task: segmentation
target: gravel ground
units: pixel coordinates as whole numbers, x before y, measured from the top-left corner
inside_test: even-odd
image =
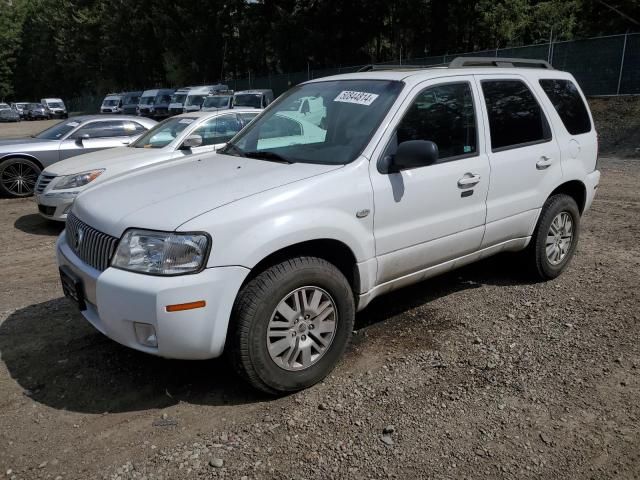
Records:
[[[586,215],[577,255],[565,275],[549,283],[530,283],[513,256],[500,256],[378,299],[357,317],[356,333],[345,359],[325,382],[304,392],[275,399],[256,394],[240,383],[223,361],[185,362],[162,360],[126,349],[95,332],[61,295],[53,255],[54,240],[61,228],[37,217],[33,201],[0,199],[0,272],[0,477],[19,479],[120,479],[261,478],[265,479],[386,478],[640,478],[640,327],[639,266],[640,203],[636,189],[640,178],[640,163],[636,160],[602,160],[603,180],[592,210]]]

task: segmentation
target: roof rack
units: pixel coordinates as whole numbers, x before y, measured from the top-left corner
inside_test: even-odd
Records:
[[[541,68],[553,70],[553,66],[545,60],[534,59],[514,58],[484,57],[457,57],[449,63],[449,68],[468,67],[507,67],[511,68],[515,67],[526,68]]]
[[[389,64],[382,65],[370,64],[364,66],[357,70],[357,72],[381,71],[390,70],[415,69],[425,69],[436,66],[442,66],[446,64],[436,65],[421,65],[401,64],[387,65]]]

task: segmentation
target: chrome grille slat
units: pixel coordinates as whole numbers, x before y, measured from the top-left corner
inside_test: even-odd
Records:
[[[41,174],[38,178],[35,189],[36,193],[42,193],[51,182],[55,177],[56,179],[56,175],[45,174]]]
[[[109,267],[110,260],[120,239],[108,235],[93,228],[86,224],[70,213],[67,218],[66,225],[66,232],[67,242],[72,251],[83,261],[98,270],[102,271]],[[79,246],[77,246],[78,233],[81,228],[83,235]]]

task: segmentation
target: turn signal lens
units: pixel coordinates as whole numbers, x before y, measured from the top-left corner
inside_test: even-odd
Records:
[[[203,308],[206,306],[206,302],[203,300],[199,301],[191,302],[187,303],[170,305],[166,306],[166,312],[175,312],[194,309]]]

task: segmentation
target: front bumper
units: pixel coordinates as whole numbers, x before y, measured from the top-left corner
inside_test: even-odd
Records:
[[[67,215],[75,199],[79,192],[61,192],[57,193],[51,193],[35,194],[35,199],[38,206],[39,214],[46,219],[63,222],[66,221]]]
[[[57,240],[57,258],[59,266],[66,266],[81,279],[84,291],[86,307],[82,314],[95,328],[115,341],[131,348],[167,358],[188,359],[204,359],[218,357],[223,351],[231,312],[237,293],[250,270],[239,266],[210,268],[197,274],[168,277],[146,275],[110,268],[102,272],[94,269],[80,260],[68,246],[64,231]],[[158,347],[145,346],[138,342],[134,328],[134,322],[150,324],[155,328]],[[207,303],[204,308],[168,313],[165,306],[191,302],[203,300]]]

